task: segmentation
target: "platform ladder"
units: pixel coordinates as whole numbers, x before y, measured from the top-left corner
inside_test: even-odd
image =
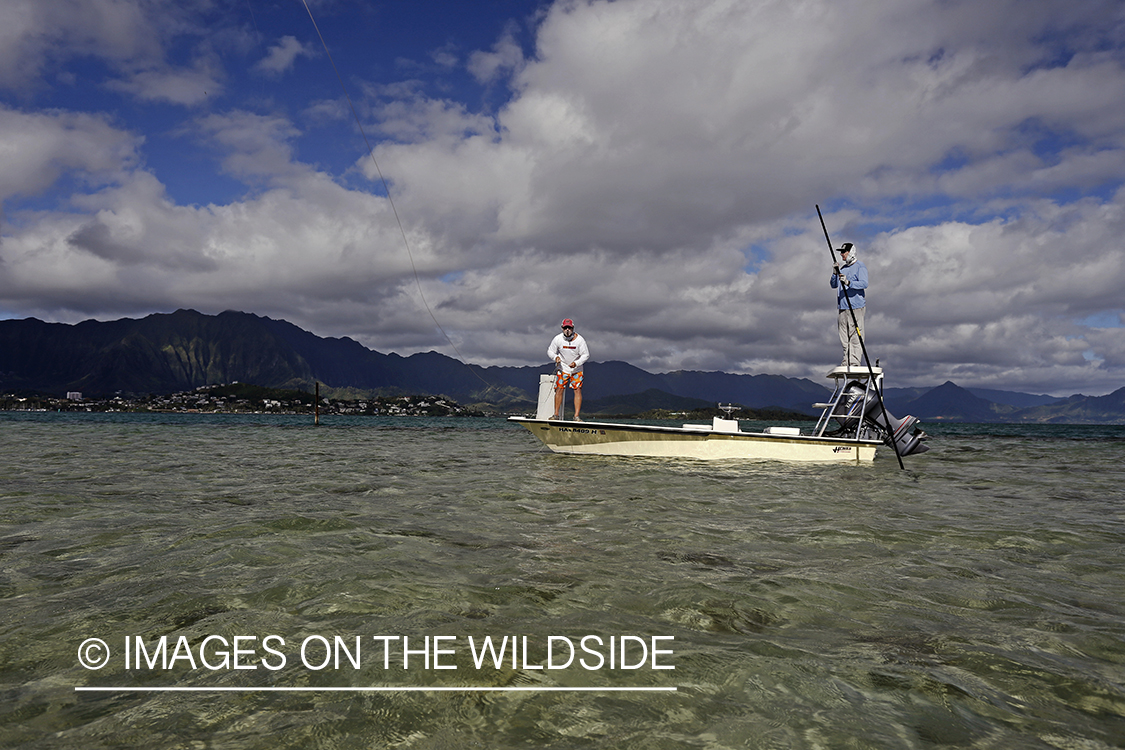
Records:
[[[854,417],[858,420],[853,441],[860,442],[862,438],[862,429],[867,411],[868,395],[873,392],[882,393],[883,371],[880,367],[869,368],[838,366],[825,375],[835,381],[833,393],[828,402],[812,404],[814,408],[824,409],[814,431],[815,436],[822,438],[833,417]],[[865,388],[864,396],[860,404],[860,413],[853,415],[836,412],[848,384],[853,381],[861,382]]]

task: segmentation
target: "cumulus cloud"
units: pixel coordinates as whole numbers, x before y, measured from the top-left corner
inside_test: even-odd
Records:
[[[162,55],[161,37],[146,10],[159,14],[167,20],[182,18],[176,4],[153,2],[147,7],[128,0],[7,0],[0,7],[0,87],[21,89],[38,85],[41,74],[60,57],[60,50],[66,55],[94,55],[114,64],[157,59]]]
[[[222,77],[204,43],[191,65],[178,65],[168,60],[169,45],[178,35],[204,39],[222,37],[222,31],[211,27],[197,14],[208,9],[205,0],[178,2],[171,0],[41,0],[11,0],[0,6],[0,88],[21,91],[37,89],[53,78],[66,85],[98,85],[145,100],[192,106],[223,92]],[[96,82],[85,79],[85,69],[79,73],[66,69],[68,63],[88,57],[101,60],[114,72],[110,78]]]
[[[675,2],[557,4],[539,29],[538,57],[516,77],[517,95],[496,119],[503,138],[490,146],[494,157],[510,161],[519,153],[533,166],[520,176],[526,201],[506,212],[529,241],[562,250],[582,246],[674,248],[794,211],[842,193],[867,202],[901,194],[904,188],[930,194],[940,182],[966,196],[1006,189],[1032,171],[1048,186],[1050,170],[1069,181],[1104,182],[1122,150],[1107,137],[1060,152],[1049,164],[1023,142],[1022,128],[1031,117],[1051,122],[1059,131],[1093,130],[1119,134],[1125,130],[1125,113],[1106,104],[1125,95],[1119,64],[1112,79],[1099,63],[1022,73],[1037,58],[1033,42],[1004,60],[986,62],[985,34],[952,46],[961,14],[944,16],[921,4],[917,13],[878,17],[867,4],[819,4],[812,19],[789,3],[709,3],[704,10]],[[400,185],[425,197],[437,175],[432,170],[399,174]],[[437,140],[400,149],[413,152],[446,148]],[[965,163],[938,168],[950,152],[965,153]],[[411,162],[419,156],[395,153],[388,157]],[[1091,119],[1106,123],[1091,130]]]
[[[0,279],[0,297],[6,304],[39,305],[86,315],[105,309],[119,315],[171,305],[194,306],[217,312],[230,307],[231,299],[248,302],[254,310],[295,309],[331,300],[370,303],[382,296],[396,294],[411,266],[402,253],[384,254],[383,248],[395,246],[386,201],[359,192],[347,191],[311,172],[235,205],[181,207],[167,200],[161,185],[150,174],[138,170],[118,185],[87,196],[78,204],[81,213],[40,214],[3,238],[2,253],[6,273]],[[415,259],[423,273],[434,268],[432,257],[422,240],[416,244]]]
[[[116,175],[131,168],[138,160],[137,148],[142,144],[139,139],[114,127],[103,116],[69,112],[43,113],[26,113],[0,105],[0,152],[3,156],[3,168],[0,172],[0,201],[17,196],[33,196],[53,185],[63,172],[75,174],[89,185],[114,179]]]
[[[513,29],[509,29],[490,51],[476,51],[469,56],[468,69],[479,82],[490,83],[506,73],[517,71],[523,66],[524,62],[523,50],[515,38]]]
[[[122,79],[105,83],[108,88],[129,94],[139,99],[157,102],[164,102],[186,106],[195,105],[222,93],[223,86],[215,72],[205,63],[200,63],[190,69],[163,69],[137,71]]]
[[[294,163],[290,141],[300,133],[287,119],[277,115],[263,115],[242,111],[233,111],[225,114],[216,114],[204,116],[196,121],[196,130],[200,136],[213,142],[225,155],[222,161],[224,169],[229,173],[244,180],[251,181],[262,178],[273,180],[284,175],[307,172],[307,167]]]
[[[297,58],[302,55],[313,57],[315,51],[313,47],[304,45],[292,36],[284,36],[274,45],[270,49],[265,57],[255,64],[254,69],[268,75],[279,75],[292,68]]]
[[[497,115],[495,132],[476,125],[459,138],[422,138],[378,148],[406,205],[452,244],[478,243],[490,224],[495,248],[521,248],[539,259],[545,276],[557,261],[568,269],[555,277],[559,295],[594,307],[628,341],[630,281],[647,285],[663,311],[649,311],[659,333],[640,334],[639,347],[614,346],[623,358],[657,367],[763,365],[804,373],[810,350],[822,354],[832,346],[831,326],[804,326],[813,299],[793,287],[817,278],[812,265],[796,275],[775,255],[793,242],[771,238],[775,259],[751,274],[729,256],[731,240],[783,217],[804,218],[801,253],[821,263],[812,203],[843,199],[864,207],[849,223],[860,224],[887,200],[973,201],[1018,193],[1033,200],[1003,213],[1031,212],[1021,220],[991,218],[978,225],[953,222],[912,230],[910,225],[869,237],[889,246],[922,230],[948,257],[960,257],[960,275],[943,276],[890,299],[876,286],[873,295],[903,334],[902,359],[909,341],[928,341],[941,315],[984,321],[1019,319],[1025,328],[1023,358],[1043,357],[1043,348],[1086,335],[1079,326],[1049,337],[1050,317],[1121,306],[1104,294],[1054,309],[1026,286],[1042,280],[1044,238],[1063,254],[1090,232],[1086,224],[1119,209],[1120,196],[1073,206],[1043,200],[1057,189],[1092,189],[1119,181],[1125,114],[1111,103],[1125,94],[1120,58],[1097,53],[1096,14],[1076,13],[1065,22],[1084,31],[1066,43],[1081,47],[1063,65],[1048,34],[1059,19],[1053,4],[1022,4],[1020,14],[962,4],[903,3],[891,14],[862,3],[808,4],[811,16],[788,3],[709,3],[703,8],[673,3],[590,2],[554,5],[539,30],[537,56],[517,73],[512,101]],[[729,273],[724,296],[679,274],[687,255]],[[758,304],[780,271],[789,285],[784,319]],[[898,266],[873,269],[894,289],[906,283],[895,275],[916,264],[915,254]],[[809,345],[762,348],[765,326]],[[1073,257],[1075,277],[1101,259]],[[1016,256],[1024,264],[1004,274],[999,259]],[[586,278],[587,268],[595,279],[618,279],[613,291]],[[449,109],[414,100],[413,112]],[[1080,293],[1064,283],[1047,298]],[[1121,271],[1111,263],[1105,277],[1119,284]],[[718,313],[725,326],[688,306]]]
[[[24,145],[11,173],[0,176],[0,198],[42,192],[70,173],[89,175],[90,186],[61,209],[19,212],[0,243],[0,304],[9,310],[107,316],[189,306],[209,311],[238,308],[289,319],[322,335],[349,335],[383,351],[450,350],[428,315],[427,306],[468,359],[485,364],[536,363],[561,317],[575,317],[599,360],[622,359],[651,370],[718,369],[820,378],[839,355],[827,251],[813,205],[820,204],[835,242],[854,241],[871,272],[869,341],[899,385],[960,384],[1063,393],[1112,391],[1125,376],[1124,263],[1117,243],[1125,227],[1125,67],[1119,3],[1000,0],[991,3],[740,0],[569,0],[552,5],[539,19],[533,55],[525,56],[509,28],[487,50],[444,60],[488,87],[508,86],[509,98],[495,110],[419,79],[360,81],[358,104],[395,203],[393,208],[366,152],[338,175],[302,155],[318,131],[301,131],[283,106],[242,106],[198,113],[180,131],[218,151],[222,172],[254,188],[230,204],[178,206],[142,158],[144,143],[100,113],[0,111],[0,132]],[[233,85],[231,76],[201,52],[189,68],[164,63],[164,50],[119,43],[58,31],[122,61],[113,85],[141,100],[201,105],[195,91]],[[318,129],[347,120],[347,108],[323,87],[287,108]],[[308,50],[281,34],[256,70],[281,73]],[[14,36],[29,56],[11,80],[25,80],[59,54],[57,46]]]

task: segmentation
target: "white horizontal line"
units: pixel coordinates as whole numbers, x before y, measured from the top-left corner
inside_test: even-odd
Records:
[[[369,687],[83,687],[77,686],[73,689],[77,692],[676,692],[678,687],[476,687],[470,686],[456,687],[387,686]]]

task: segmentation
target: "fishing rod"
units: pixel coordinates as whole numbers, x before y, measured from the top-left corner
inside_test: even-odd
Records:
[[[408,237],[394,202],[389,185],[382,172],[355,106],[349,94],[341,74],[333,58],[309,5],[308,0],[301,0],[336,76],[344,96],[348,103],[359,131],[367,150],[368,154],[386,194],[388,204],[400,231],[412,271],[419,297],[437,328],[460,360],[486,387],[482,395],[496,388],[498,384],[490,383],[484,379],[462,354],[457,346],[440,323],[425,296]]]
[[[901,470],[905,469],[895,436],[894,430],[891,426],[890,419],[884,404],[880,385],[875,376],[866,348],[856,315],[845,286],[843,275],[838,273],[840,286],[852,320],[865,362],[879,402],[880,409],[883,415],[888,437]],[[838,265],[827,228],[818,204],[816,204],[816,209],[834,266]],[[857,429],[863,424],[861,419]]]

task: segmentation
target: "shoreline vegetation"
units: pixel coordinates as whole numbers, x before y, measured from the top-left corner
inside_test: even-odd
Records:
[[[0,394],[0,411],[20,411],[170,413],[242,413],[313,414],[316,409],[314,394],[301,390],[279,389],[241,383],[211,385],[172,394],[139,396],[116,396],[105,398],[84,398],[79,394],[63,397],[39,394]],[[358,392],[353,389],[329,389],[321,396],[319,410],[321,414],[332,415],[467,417],[497,416],[503,413],[495,409],[461,404],[448,397],[428,395],[382,395]],[[654,420],[705,419],[728,415],[716,407],[683,411],[654,409],[632,414],[596,414],[602,418]],[[747,420],[816,421],[814,416],[778,408],[751,409],[735,405],[728,418]]]
[[[203,414],[232,413],[312,414],[318,410],[314,394],[299,390],[278,389],[240,383],[204,386],[193,390],[169,394],[140,396],[115,396],[107,398],[83,398],[78,393],[69,398],[43,395],[0,394],[0,410],[9,411],[122,412],[143,413],[199,413]],[[319,412],[323,414],[386,416],[483,416],[481,411],[460,404],[446,397],[426,395],[362,395],[333,393],[330,388],[320,399]]]

